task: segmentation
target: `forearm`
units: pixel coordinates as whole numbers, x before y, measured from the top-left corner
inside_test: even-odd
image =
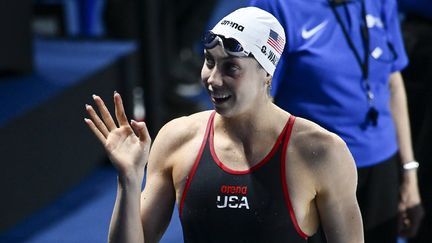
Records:
[[[390,82],[392,95],[391,96],[391,107],[394,123],[395,123],[399,147],[400,156],[402,165],[414,160],[415,160],[412,143],[410,125],[407,104],[407,99],[402,77],[400,73],[396,72],[391,75]],[[417,170],[413,169],[414,170],[404,170],[401,188],[401,202],[403,202],[404,207],[411,207],[417,204],[421,201],[418,189]]]
[[[410,161],[414,160],[414,156],[412,144],[409,117],[407,105],[407,99],[406,92],[404,86],[402,77],[400,72],[395,72],[390,76],[391,99],[390,104],[393,118],[396,129],[399,148],[402,163],[406,163]]]
[[[125,243],[131,242],[132,243],[137,243],[144,242],[144,237],[142,224],[140,216],[140,199],[142,179],[137,178],[125,180],[119,178],[118,183],[117,194],[110,225],[109,232],[109,242],[112,243],[118,242]]]

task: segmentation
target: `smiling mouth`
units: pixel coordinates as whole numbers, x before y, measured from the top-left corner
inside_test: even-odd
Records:
[[[211,97],[214,103],[218,104],[223,103],[227,101],[231,98],[231,95],[225,94],[211,94]]]

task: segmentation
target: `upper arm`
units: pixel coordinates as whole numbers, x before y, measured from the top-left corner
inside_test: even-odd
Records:
[[[391,73],[389,79],[389,87],[392,95],[393,97],[395,93],[402,88],[404,88],[403,79],[401,73],[398,71]]]
[[[401,109],[405,110],[407,105],[407,101],[406,92],[403,79],[401,73],[399,72],[395,72],[390,75],[389,80],[389,87],[391,96],[390,97],[390,107],[394,118],[399,118],[402,112],[403,113],[407,113],[407,111],[405,111],[401,112]]]
[[[318,181],[316,201],[317,208],[319,212],[321,222],[327,238],[328,242],[363,242],[363,234],[361,217],[360,212],[356,198],[357,174],[355,164],[350,152],[344,142],[340,138],[335,135],[328,135],[324,140],[325,148],[323,153],[320,167],[317,171],[317,177]]]

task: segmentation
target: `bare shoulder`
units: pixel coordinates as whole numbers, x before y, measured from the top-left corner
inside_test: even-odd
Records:
[[[289,160],[294,163],[297,174],[301,173],[301,183],[293,184],[302,190],[295,191],[296,199],[300,201],[305,194],[307,198],[312,198],[317,211],[319,221],[323,228],[329,242],[362,242],[363,233],[360,213],[356,199],[357,173],[354,160],[345,142],[337,135],[326,130],[313,122],[301,118],[297,118],[294,125],[288,150],[293,150],[292,154],[295,158]],[[297,215],[309,210],[301,207],[294,201],[294,206],[297,207]],[[294,177],[294,171],[291,175]]]
[[[203,112],[195,113],[191,115],[187,116],[180,117],[172,120],[165,124],[160,130],[156,138],[160,140],[162,139],[167,143],[173,146],[180,144],[192,138],[204,129],[206,128],[207,124],[211,111],[205,111]]]
[[[329,155],[333,152],[347,147],[345,143],[338,135],[327,130],[315,123],[311,121],[298,117],[297,116],[293,130],[292,137],[295,148],[305,156],[316,154],[322,156]]]
[[[174,157],[186,150],[190,149],[193,150],[196,143],[203,138],[211,112],[212,111],[202,111],[204,112],[195,113],[191,115],[177,118],[170,121],[162,127],[154,140],[151,150],[149,161],[149,165],[156,162],[153,160],[164,161],[169,164],[170,159]]]
[[[303,164],[302,166],[308,169],[312,174],[313,178],[317,178],[319,184],[323,185],[322,181],[342,174],[349,175],[351,174],[356,175],[355,168],[355,164],[351,154],[346,144],[339,136],[334,133],[330,132],[317,124],[308,120],[301,118],[297,118],[293,130],[291,137],[290,146],[298,159]]]

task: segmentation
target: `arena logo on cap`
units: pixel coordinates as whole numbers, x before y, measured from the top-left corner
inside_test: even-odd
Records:
[[[243,32],[244,28],[244,26],[240,25],[237,23],[227,20],[223,20],[221,23],[221,25],[227,25],[242,32]]]

